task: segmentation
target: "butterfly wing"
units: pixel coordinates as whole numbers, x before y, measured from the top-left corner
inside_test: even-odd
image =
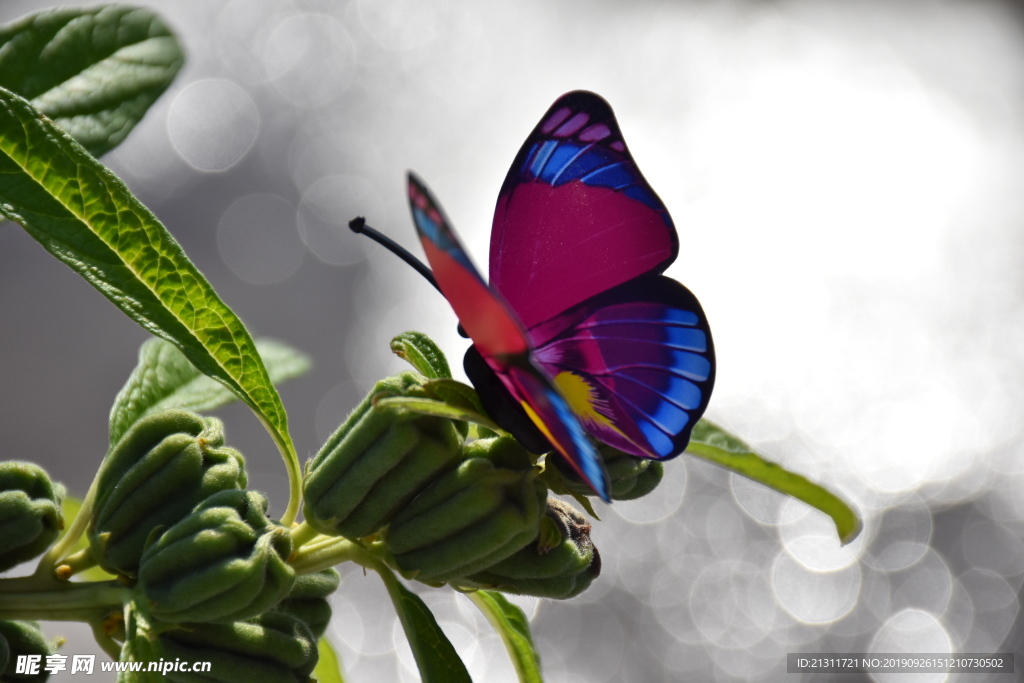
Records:
[[[530,336],[536,345],[535,360],[548,372],[588,432],[605,443],[633,455],[661,459],[672,458],[685,450],[691,431],[706,408],[714,382],[714,349],[707,321],[697,299],[682,284],[661,275],[645,275],[603,293],[530,330]]]
[[[610,105],[595,94],[578,90],[562,96],[551,107],[518,152],[499,194],[492,230],[490,253],[490,284],[500,292],[527,328],[552,318],[592,297],[646,273],[660,273],[675,259],[678,251],[677,235],[669,214],[640,172],[627,149]]]
[[[531,345],[522,327],[500,296],[485,283],[471,262],[434,199],[422,182],[410,173],[408,181],[409,200],[415,225],[438,285],[480,354],[498,377],[503,385],[542,433],[604,500],[609,501],[609,484],[603,464],[567,403],[531,358]]]
[[[500,190],[493,226],[490,257],[491,281],[527,327],[537,362],[547,371],[590,433],[606,443],[634,455],[661,459],[675,456],[686,448],[692,427],[704,412],[714,383],[714,352],[708,323],[696,298],[682,285],[660,275],[678,254],[678,239],[670,215],[635,165],[609,105],[596,94],[578,91],[564,95],[553,104],[521,148]]]

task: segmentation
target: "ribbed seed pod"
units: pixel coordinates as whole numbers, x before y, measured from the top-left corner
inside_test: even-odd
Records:
[[[244,488],[247,483],[242,454],[224,446],[223,426],[220,420],[181,410],[166,410],[142,419],[131,428],[108,455],[101,467],[95,504],[88,532],[90,544],[98,563],[109,572],[135,576],[146,541],[153,529],[174,524],[190,513],[195,506],[216,492]]]
[[[39,628],[38,623],[29,621],[0,621],[0,681],[15,683],[41,683],[47,680],[49,675],[44,669],[45,659],[54,652]],[[16,673],[18,656],[40,656],[38,671],[34,674]]]
[[[0,571],[4,571],[41,554],[54,542],[63,526],[61,503],[63,496],[63,487],[53,483],[43,469],[31,462],[8,461],[0,463]]]
[[[545,515],[555,524],[562,541],[552,548],[542,548],[537,541],[485,570],[451,582],[465,588],[490,588],[512,593],[559,599],[568,599],[581,593],[599,576],[601,567],[600,555],[590,539],[591,526],[581,512],[564,502],[550,497]]]
[[[285,599],[276,606],[274,610],[288,613],[303,621],[317,641],[323,635],[333,613],[327,597],[338,589],[341,577],[333,567],[316,573],[298,576],[292,589]]]
[[[137,674],[125,679],[126,683],[147,683],[151,680],[175,683],[306,683],[318,660],[317,640],[301,620],[286,613],[270,611],[250,620],[221,624],[199,623],[168,629],[155,626],[136,609],[129,618],[128,639],[122,652],[121,661],[165,662],[169,669],[151,678],[154,674]],[[201,673],[181,669],[190,668],[195,662],[210,662],[209,671]]]
[[[193,513],[168,529],[146,548],[141,561],[137,591],[146,599],[142,601],[147,612],[155,618],[167,622],[228,622],[242,620],[258,615],[275,605],[288,594],[294,583],[294,571],[287,563],[292,547],[289,531],[266,518],[267,501],[263,495],[253,491],[224,491],[210,497],[198,506]]]
[[[384,540],[399,569],[424,582],[441,582],[481,570],[518,551],[537,536],[540,517],[546,496],[546,489],[536,478],[537,470],[531,466],[522,449],[511,438],[478,440],[466,448],[468,457],[455,469],[441,475],[403,509],[386,529]],[[519,464],[509,469],[508,463]]]
[[[610,495],[613,500],[632,500],[646,495],[654,490],[663,478],[664,466],[661,461],[630,455],[604,444],[599,444],[597,450],[607,469],[611,486]],[[568,491],[576,494],[590,496],[596,495],[592,488],[581,480],[578,474],[561,457],[552,460],[562,475],[563,483]]]
[[[460,457],[461,437],[451,420],[424,416],[383,406],[374,407],[373,401],[376,396],[424,396],[421,385],[425,378],[415,373],[405,372],[379,382],[309,463],[304,480],[304,517],[311,527],[324,534],[360,538],[377,532],[407,503],[441,472],[454,466]]]

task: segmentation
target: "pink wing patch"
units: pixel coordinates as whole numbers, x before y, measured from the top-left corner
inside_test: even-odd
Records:
[[[661,273],[675,258],[679,247],[676,232],[666,209],[640,173],[625,146],[619,127],[608,104],[596,94],[579,91],[559,97],[526,141],[512,164],[499,195],[492,230],[490,257],[490,283],[502,294],[528,329],[589,298],[646,273]]]

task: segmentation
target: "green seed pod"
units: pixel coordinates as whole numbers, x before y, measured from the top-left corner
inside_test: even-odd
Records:
[[[302,620],[317,640],[324,634],[332,614],[332,610],[327,597],[338,589],[340,577],[336,569],[330,568],[316,573],[303,575],[296,578],[295,584],[288,596],[273,609],[277,611],[285,612]]]
[[[414,373],[406,372],[379,382],[308,464],[304,482],[304,516],[308,524],[320,533],[356,539],[375,533],[441,472],[454,466],[460,457],[461,438],[451,420],[420,415],[385,406],[374,407],[373,401],[376,396],[423,396],[421,386],[425,378]]]
[[[638,457],[623,452],[604,444],[598,444],[597,450],[607,469],[611,486],[610,495],[613,500],[632,500],[644,496],[653,491],[663,478],[663,462],[651,459]],[[592,496],[597,495],[562,458],[555,458],[554,462],[568,492],[580,495]]]
[[[581,593],[599,576],[601,567],[600,555],[590,539],[591,526],[578,510],[558,499],[550,498],[545,516],[554,525],[561,539],[554,546],[544,544],[539,540],[485,570],[452,582],[460,587],[497,589],[505,592],[557,599],[568,599]]]
[[[53,654],[53,650],[43,635],[37,622],[23,621],[0,621],[0,681],[15,683],[40,683],[47,680],[49,675],[44,668],[46,657]],[[34,673],[16,673],[18,656],[39,656],[38,667]]]
[[[537,471],[527,463],[524,467],[511,469],[487,457],[469,457],[456,468],[440,476],[398,514],[384,532],[384,540],[398,568],[425,582],[441,582],[481,570],[513,554],[537,537],[539,521],[546,496],[546,488],[536,479]],[[476,441],[468,453],[485,453],[490,449],[499,461],[522,450],[518,445],[508,446],[509,438]]]
[[[224,446],[223,424],[218,419],[180,410],[166,410],[142,419],[132,426],[108,455],[100,469],[96,501],[88,532],[91,548],[99,564],[109,572],[135,576],[146,541],[154,528],[173,525],[191,512],[195,506],[211,495],[220,491],[244,488],[247,483],[242,454]]]
[[[143,602],[148,613],[161,621],[178,623],[191,622],[228,622],[242,620],[262,613],[277,604],[291,589],[295,579],[293,569],[287,563],[292,547],[289,531],[266,518],[267,499],[258,492],[232,490],[215,494],[196,507],[195,511],[167,530],[146,548],[141,560],[137,590],[145,598]]]
[[[201,681],[212,683],[306,683],[318,660],[317,640],[301,620],[284,612],[270,611],[250,620],[221,624],[197,623],[169,629],[156,626],[136,610],[129,625],[129,637],[122,652],[121,661],[162,662],[165,669],[153,681],[169,681],[173,683],[194,683]],[[175,670],[183,665],[190,667],[197,662],[210,662],[210,670],[201,674]],[[134,683],[149,683],[145,676],[128,679]]]
[[[33,463],[16,461],[0,462],[0,571],[5,571],[44,552],[56,539],[63,526],[61,503],[63,496],[63,486],[53,484],[45,471]]]

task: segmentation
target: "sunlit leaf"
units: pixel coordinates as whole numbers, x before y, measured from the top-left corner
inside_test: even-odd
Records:
[[[689,454],[705,459],[761,484],[802,501],[832,517],[841,542],[845,545],[855,539],[862,529],[862,522],[852,508],[840,498],[823,487],[756,454],[743,441],[703,418],[694,427],[687,450]]]
[[[184,61],[184,55],[175,37],[157,15],[148,9],[114,5],[84,8],[58,8],[29,15],[0,28],[0,86],[20,95],[74,137],[93,155],[99,156],[121,142],[175,77]]]
[[[542,683],[539,660],[539,655],[534,646],[529,627],[529,623],[523,611],[499,592],[479,590],[466,594],[476,604],[501,637],[512,661],[519,679],[523,683]]]
[[[471,683],[471,679],[461,659],[424,602],[416,595],[403,586],[394,575],[389,572],[382,574],[415,658],[423,683]]]
[[[146,330],[176,345],[201,372],[223,383],[251,407],[269,431],[284,458],[291,485],[291,498],[282,520],[290,524],[298,510],[301,479],[297,457],[288,430],[286,413],[248,331],[231,309],[220,300],[215,291],[156,217],[130,193],[121,181],[66,134],[19,97],[0,88],[0,213],[20,224],[53,255],[64,262]]]
[[[116,444],[124,433],[138,420],[155,412],[175,408],[201,412],[210,410],[238,399],[226,386],[202,374],[181,352],[177,347],[161,339],[153,338],[143,343],[139,350],[138,363],[116,398],[110,416],[110,445]],[[271,380],[275,386],[288,379],[305,373],[310,366],[308,357],[284,343],[268,339],[257,339],[256,346],[267,368]]]
[[[312,676],[318,683],[344,683],[344,678],[341,663],[335,649],[326,637],[321,637],[318,643],[318,649],[319,657],[317,665],[314,670]]]

